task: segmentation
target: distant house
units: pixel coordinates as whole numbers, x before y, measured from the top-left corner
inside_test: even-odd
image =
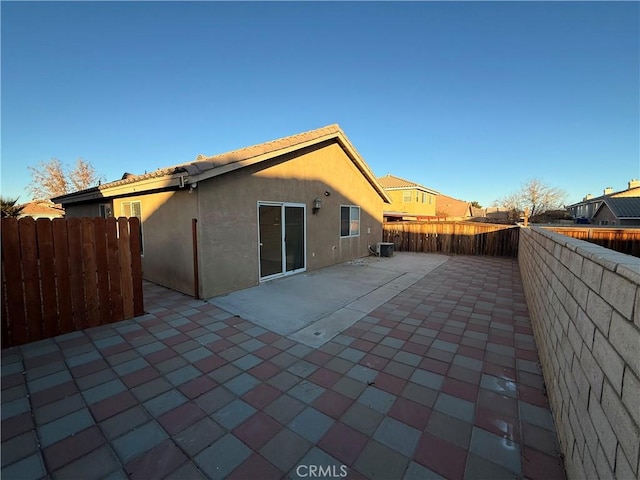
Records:
[[[612,198],[604,198],[592,218],[592,223],[598,225],[625,226],[640,226],[640,197],[616,197]]]
[[[385,220],[389,221],[398,220],[418,220],[432,218],[436,216],[436,198],[440,193],[417,183],[388,174],[380,178],[379,176],[378,181],[382,186],[391,200],[391,205],[386,208],[384,214]]]
[[[34,201],[24,204],[19,218],[26,217],[31,217],[35,219],[42,218],[50,218],[48,219],[60,218],[64,216],[64,208],[59,204],[54,204],[53,202],[45,200]]]
[[[629,197],[640,198],[640,180],[633,179],[627,183],[629,184],[627,189],[615,192],[610,187],[606,188],[601,196],[594,197],[590,194],[587,194],[582,201],[568,206],[566,208],[577,223],[591,223],[596,212],[602,204],[605,199],[610,198],[627,198]]]
[[[323,128],[215,156],[199,155],[196,160],[140,175],[125,174],[122,179],[53,199],[63,204],[67,217],[84,216],[136,216],[141,218],[143,249],[143,277],[151,281],[185,293],[207,298],[255,285],[262,281],[286,275],[317,269],[367,255],[382,238],[382,207],[391,201],[372,172],[337,124]]]
[[[440,193],[436,198],[436,215],[439,217],[443,217],[447,220],[461,220],[469,218],[472,216],[472,209],[471,204],[472,203],[450,197]]]

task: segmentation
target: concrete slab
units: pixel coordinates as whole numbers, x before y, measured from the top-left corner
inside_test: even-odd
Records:
[[[416,282],[449,259],[446,255],[401,252],[389,258],[367,257],[315,271],[281,278],[265,282],[257,286],[207,300],[223,309],[284,336],[288,336],[311,347],[317,348]]]

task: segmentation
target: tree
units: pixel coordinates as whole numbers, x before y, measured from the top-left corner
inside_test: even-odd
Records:
[[[103,176],[98,174],[90,163],[82,159],[78,159],[73,170],[71,170],[58,159],[54,158],[47,162],[41,161],[36,167],[28,166],[32,179],[31,183],[27,187],[33,198],[42,200],[66,194],[71,191],[83,190],[98,184],[99,181],[103,179]]]
[[[0,197],[1,215],[2,218],[7,217],[18,217],[21,213],[24,208],[24,205],[16,205],[18,198],[13,199],[5,197]]]
[[[69,180],[74,189],[78,191],[86,189],[96,185],[102,180],[102,176],[98,174],[90,163],[80,158],[79,158],[74,169],[69,174]]]
[[[560,209],[567,194],[562,189],[545,184],[542,180],[534,178],[522,184],[519,191],[511,193],[496,201],[498,205],[511,211],[516,211],[519,213],[528,210],[529,217],[541,214],[549,210]]]
[[[475,208],[481,209],[483,208],[479,203],[478,201],[472,201],[471,204],[472,207]]]

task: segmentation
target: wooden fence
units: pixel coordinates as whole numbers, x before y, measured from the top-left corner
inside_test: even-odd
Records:
[[[570,227],[543,227],[561,234],[593,243],[626,254],[640,257],[640,228],[620,228],[584,226],[574,226]]]
[[[2,217],[2,348],[10,347],[77,330],[127,319],[144,313],[142,283],[140,224],[138,218],[104,218],[34,219],[28,217],[19,219]]]
[[[383,224],[383,241],[394,243],[395,251],[425,252],[449,254],[461,254],[517,257],[519,234],[519,227],[514,226],[466,222],[389,222]]]

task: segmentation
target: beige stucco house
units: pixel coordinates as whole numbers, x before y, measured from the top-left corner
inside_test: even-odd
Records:
[[[211,157],[201,155],[194,161],[140,175],[127,174],[120,180],[56,198],[55,202],[63,204],[67,216],[140,216],[142,225],[144,278],[182,292],[207,298],[255,285],[263,281],[295,273],[317,269],[367,255],[382,238],[383,205],[391,201],[372,172],[337,124],[323,128]]]
[[[382,186],[391,200],[391,205],[385,207],[384,217],[388,220],[418,220],[436,216],[436,198],[440,193],[417,183],[388,174],[377,179]]]

